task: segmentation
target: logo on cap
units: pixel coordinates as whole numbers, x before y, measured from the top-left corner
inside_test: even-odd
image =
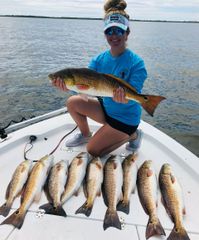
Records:
[[[116,26],[121,28],[126,31],[127,27],[128,29],[129,23],[128,19],[124,16],[118,13],[114,13],[116,14],[109,15],[105,20],[104,23],[105,25],[104,30],[108,29],[109,27]]]

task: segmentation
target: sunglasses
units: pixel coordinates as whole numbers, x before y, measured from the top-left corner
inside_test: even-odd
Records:
[[[106,28],[105,33],[106,35],[111,36],[114,34],[117,36],[121,36],[124,35],[125,32],[126,31],[118,27],[111,27],[107,29]]]

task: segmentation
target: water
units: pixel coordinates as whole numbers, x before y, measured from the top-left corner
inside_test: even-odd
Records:
[[[51,86],[48,80],[48,74],[54,71],[67,67],[86,67],[92,57],[108,48],[102,30],[102,21],[96,20],[80,20],[25,18],[2,18],[0,20],[0,127],[4,127],[10,120],[18,120],[23,116],[27,118],[45,113],[63,107],[68,95]],[[143,93],[159,94],[167,97],[167,100],[162,102],[158,107],[153,118],[148,115],[143,110],[143,119],[158,128],[172,137],[199,156],[199,97],[198,93],[199,85],[199,70],[198,66],[199,60],[199,50],[198,46],[199,38],[199,25],[192,23],[169,23],[147,22],[131,22],[131,33],[128,40],[128,47],[144,58],[148,73],[148,78],[145,83]]]

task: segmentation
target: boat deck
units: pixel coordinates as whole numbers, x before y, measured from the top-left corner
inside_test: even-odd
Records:
[[[39,206],[47,202],[44,192],[39,203],[33,203],[29,210],[21,229],[19,230],[9,225],[0,225],[0,240],[12,240],[53,239],[60,240],[64,239],[71,240],[83,240],[98,239],[108,240],[113,237],[114,240],[129,239],[138,240],[145,239],[145,231],[148,220],[148,218],[141,206],[136,189],[136,192],[131,196],[130,211],[129,216],[119,211],[118,214],[122,223],[122,231],[114,228],[108,228],[105,232],[103,229],[103,222],[106,209],[102,196],[98,198],[97,196],[90,218],[80,214],[76,215],[75,211],[86,201],[82,190],[77,197],[74,196],[64,204],[64,208],[68,216],[64,217],[48,215],[38,210]],[[191,240],[199,240],[199,221],[198,214],[199,192],[199,165],[198,158],[171,138],[143,121],[140,126],[144,133],[143,142],[138,154],[137,163],[138,167],[146,160],[153,160],[157,175],[163,163],[167,163],[171,164],[183,188],[186,208],[186,215],[184,219],[184,225]],[[21,129],[15,132],[10,133],[7,140],[0,143],[0,183],[1,187],[0,194],[0,206],[5,202],[5,194],[7,186],[15,169],[19,163],[23,161],[24,148],[29,139],[29,135],[36,135],[37,139],[32,149],[28,152],[27,157],[31,159],[38,159],[51,152],[55,147],[63,136],[75,127],[75,125],[68,114],[63,114]],[[67,148],[64,146],[65,138],[54,154],[56,163],[63,158],[70,162],[78,153],[86,150],[85,146],[73,148]],[[158,215],[168,237],[169,234],[173,227],[173,223],[170,220],[160,200],[160,194],[159,192]],[[130,153],[122,146],[112,153],[124,156]],[[11,213],[19,207],[21,199],[17,198],[14,202]],[[95,131],[101,126],[90,120],[91,131]],[[152,237],[149,239],[166,239],[166,237]],[[4,216],[0,216],[0,223],[4,220]],[[69,137],[79,131],[75,130]]]

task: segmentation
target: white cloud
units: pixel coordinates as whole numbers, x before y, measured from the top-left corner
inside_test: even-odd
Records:
[[[54,16],[58,16],[93,17],[103,17],[103,8],[104,0],[8,0],[0,0],[0,14],[22,14],[37,15]],[[144,19],[177,20],[199,20],[199,7],[198,0],[169,0],[165,1],[161,0],[127,0],[128,5],[126,9],[132,19]]]
[[[165,1],[159,0],[155,0],[147,1],[149,0],[131,1],[129,0],[128,3],[128,9],[127,9],[132,19],[154,19],[159,20],[157,19],[164,20],[198,20],[199,22],[199,5],[198,0],[184,1],[186,0],[169,0]]]

